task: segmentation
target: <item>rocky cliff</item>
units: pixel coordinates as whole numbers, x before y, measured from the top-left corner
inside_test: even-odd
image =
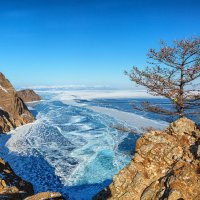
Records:
[[[194,122],[185,118],[183,118],[171,124],[164,132],[156,131],[152,131],[144,135],[137,141],[135,154],[130,164],[118,173],[113,179],[113,183],[96,195],[92,200],[101,200],[105,199],[120,200],[200,200],[200,130],[196,127]]]
[[[32,114],[31,114],[21,98],[19,98],[13,86],[12,85],[5,77],[1,72],[0,75],[0,133],[3,133],[8,132],[12,129],[24,124],[26,124],[34,121],[34,118]]]
[[[24,89],[26,90],[17,91],[17,95],[25,102],[27,102],[38,101],[42,99],[41,97],[32,90],[30,89]]]

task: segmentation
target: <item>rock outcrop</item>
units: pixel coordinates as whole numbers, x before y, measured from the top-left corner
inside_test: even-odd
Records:
[[[7,163],[2,159],[0,157],[0,199],[3,200],[64,200],[64,199],[60,193],[54,192],[45,192],[39,193],[34,195],[34,192],[32,184],[22,179],[14,173],[14,172],[8,163]]]
[[[65,200],[60,193],[56,192],[42,192],[37,194],[26,198],[25,200]]]
[[[38,101],[42,99],[39,95],[35,93],[36,92],[30,89],[26,89],[24,90],[17,91],[17,95],[25,102],[27,102]]]
[[[15,174],[13,170],[11,168],[8,163],[7,163],[2,159],[0,157],[0,198],[1,200],[5,199],[20,200],[25,198],[28,196],[33,195],[34,192],[33,187],[29,182],[23,180]]]
[[[106,188],[95,196],[92,200],[101,200],[105,199],[120,200],[200,200],[200,130],[196,127],[194,122],[186,118],[182,118],[173,123],[163,132],[157,131],[152,131],[144,135],[137,141],[135,154],[129,165],[122,170],[113,178],[113,182]]]
[[[19,98],[16,92],[16,91],[12,85],[5,77],[1,72],[0,75],[0,133],[3,133],[8,132],[12,129],[17,127],[34,121],[34,118],[21,98]]]

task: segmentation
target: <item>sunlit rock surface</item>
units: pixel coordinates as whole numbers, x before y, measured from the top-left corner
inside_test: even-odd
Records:
[[[1,72],[0,75],[0,133],[3,133],[8,132],[13,129],[21,125],[23,125],[34,121],[34,118],[32,114],[31,114],[21,98],[19,98],[13,86],[12,85],[5,77]]]
[[[25,200],[65,200],[60,193],[54,192],[42,192],[35,195],[33,195],[31,196],[26,198]]]
[[[25,89],[23,90],[17,91],[17,95],[25,102],[27,102],[38,101],[42,99],[34,90],[29,89]]]
[[[6,199],[19,200],[23,199],[28,196],[32,195],[34,193],[33,188],[33,186],[28,182],[23,180],[18,176],[17,176],[11,168],[9,164],[4,161],[4,160],[0,158],[0,198],[1,200]]]
[[[24,180],[15,174],[15,173],[7,162],[0,158],[0,199],[3,200],[25,200],[23,199],[30,200],[51,200],[64,200],[64,199],[60,193],[54,192],[45,192],[39,193],[34,195],[34,192],[32,184]]]
[[[163,132],[157,131],[152,131],[142,136],[137,142],[135,155],[129,165],[122,170],[113,178],[113,182],[106,188],[95,196],[94,195],[93,200],[108,199],[119,200],[158,200],[162,199],[175,200],[179,199],[182,200],[200,200],[200,164],[199,160],[200,156],[200,132],[195,125],[193,121],[185,118],[182,118],[173,123]]]

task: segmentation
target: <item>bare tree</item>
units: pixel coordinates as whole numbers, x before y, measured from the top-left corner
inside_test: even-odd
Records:
[[[130,80],[134,82],[139,85],[146,87],[149,93],[155,96],[163,96],[167,98],[171,101],[174,106],[174,109],[166,109],[153,105],[148,102],[142,102],[142,109],[157,113],[168,115],[178,116],[180,118],[186,115],[186,110],[188,114],[195,114],[197,109],[200,107],[200,86],[197,79],[200,77],[200,37],[191,37],[193,38],[176,41],[176,40],[170,45],[162,41],[159,51],[157,51],[154,49],[150,49],[147,55],[148,59],[148,66],[141,68],[134,66],[130,72],[125,71],[125,74],[129,76]],[[135,107],[139,108],[136,104]]]

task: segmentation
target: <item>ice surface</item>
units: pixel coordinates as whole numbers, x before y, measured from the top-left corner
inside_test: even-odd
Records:
[[[58,99],[62,101],[67,101],[75,99],[85,99],[89,100],[99,98],[138,98],[154,98],[144,90],[135,90],[137,91],[131,90],[88,90],[84,89],[86,90],[78,90],[56,91],[57,95],[56,94],[55,99]],[[53,90],[52,93],[54,93]]]
[[[129,162],[132,156],[131,154],[133,150],[134,146],[127,150],[119,149],[120,145],[129,134],[122,134],[111,128],[111,124],[118,123],[114,119],[93,111],[86,108],[66,105],[58,101],[48,101],[44,102],[40,102],[33,108],[38,111],[37,122],[15,129],[9,136],[2,136],[1,145],[4,150],[1,154],[10,164],[17,174],[29,181],[33,183],[36,192],[50,190],[62,192],[65,196],[69,196],[72,200],[75,195],[78,200],[84,193],[85,199],[91,199],[92,196],[108,184],[111,180],[113,176]],[[134,145],[135,138],[133,136],[131,140]]]
[[[88,105],[87,103],[75,101],[78,99],[89,100],[94,98],[111,97],[109,98],[120,97],[129,97],[132,93],[117,91],[102,90],[98,94],[97,90],[89,91],[83,90],[79,91],[44,91],[40,93],[47,100],[30,104],[29,107],[37,117],[36,122],[18,128],[7,135],[1,135],[0,146],[2,150],[0,154],[4,159],[8,161],[17,174],[26,180],[32,182],[36,192],[45,191],[59,191],[66,197],[77,200],[82,199],[89,200],[95,194],[109,184],[116,173],[129,163],[132,157],[135,141],[140,136],[126,133],[121,133],[113,128],[113,124],[124,123],[135,128],[139,131],[144,126],[165,127],[166,123],[145,118],[139,115],[114,109]],[[137,96],[144,92],[138,92]]]
[[[149,95],[146,91],[142,90],[138,90],[134,91],[130,90],[100,90],[102,91],[96,90],[78,90],[74,91],[67,91],[61,92],[57,91],[57,95],[53,96],[55,100],[59,100],[66,104],[70,104],[72,105],[85,107],[100,113],[105,114],[118,120],[128,126],[130,126],[134,128],[139,131],[140,133],[143,128],[147,128],[152,127],[157,129],[161,129],[167,126],[169,124],[165,122],[160,120],[153,120],[149,119],[137,114],[126,112],[121,111],[116,109],[100,107],[101,106],[90,106],[83,101],[78,103],[77,102],[76,100],[85,100],[100,99],[104,98],[108,99],[110,98],[114,99],[123,98],[153,98],[153,96]]]
[[[95,111],[106,114],[107,115],[113,117],[118,120],[119,120],[124,123],[127,126],[135,128],[139,133],[140,131],[141,133],[142,129],[151,127],[157,129],[161,129],[165,128],[168,124],[167,122],[161,121],[152,120],[136,114],[122,111],[120,111],[116,109],[108,108],[93,106],[89,106],[89,108]]]

